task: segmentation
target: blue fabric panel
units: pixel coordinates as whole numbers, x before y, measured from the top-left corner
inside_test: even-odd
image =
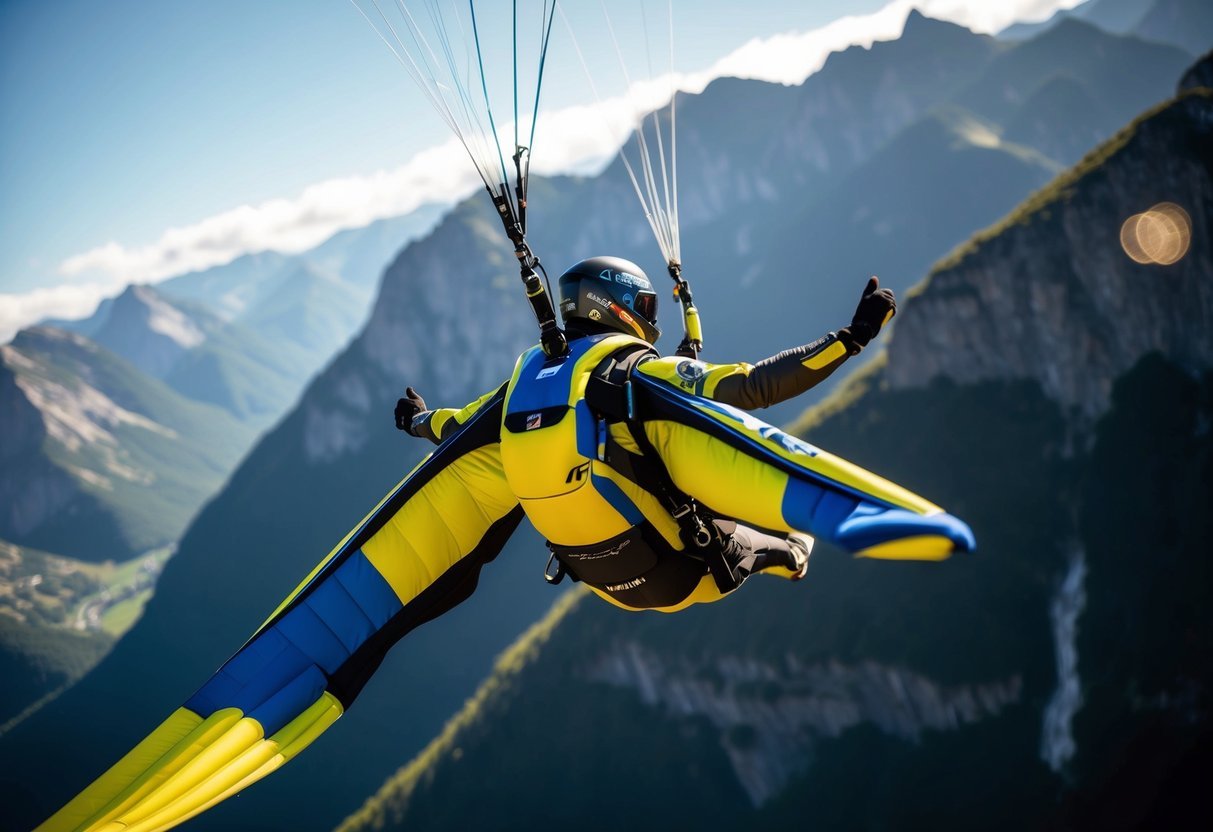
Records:
[[[899,509],[882,511],[875,514],[865,511],[858,511],[839,526],[839,542],[848,549],[859,550],[883,543],[903,538],[924,535],[940,535],[952,541],[959,551],[969,551],[976,545],[971,530],[963,522],[951,515],[943,513],[925,516]]]
[[[347,559],[336,572],[334,577],[353,598],[361,610],[369,619],[376,630],[382,627],[403,608],[399,599],[388,583],[369,561],[360,549]]]
[[[815,524],[813,516],[818,504],[826,492],[820,485],[793,477],[789,477],[781,503],[781,514],[788,525],[797,530],[820,536],[821,532],[814,528]]]
[[[790,477],[782,499],[781,512],[785,520],[792,528],[809,533],[817,538],[838,543],[837,528],[856,508],[857,500],[847,494],[836,491],[807,479]]]
[[[337,580],[329,580],[319,585],[305,603],[325,623],[328,628],[340,641],[347,652],[351,653],[359,647],[376,629],[369,618],[364,614],[356,602]]]
[[[596,491],[617,511],[632,525],[636,525],[644,521],[644,515],[619,487],[616,483],[606,478],[591,474],[591,482]]]
[[[575,406],[574,410],[577,453],[589,459],[597,459],[598,441],[598,421],[594,416],[587,403],[582,398]]]
[[[849,494],[827,489],[814,511],[814,522],[820,527],[826,529],[831,537],[837,538],[839,526],[861,505],[856,499]]]
[[[186,707],[205,718],[221,708],[235,707],[246,713],[273,695],[312,663],[307,657],[279,633],[271,628],[235,656],[185,703]]]
[[[326,687],[327,678],[314,665],[310,665],[297,676],[288,682],[272,696],[250,710],[245,715],[255,719],[261,724],[267,737],[275,733],[319,699]]]
[[[274,627],[317,664],[331,675],[349,656],[350,652],[320,616],[305,604],[296,607],[284,616]]]
[[[574,339],[569,345],[569,354],[558,359],[549,360],[540,347],[532,348],[519,373],[518,380],[510,392],[509,413],[531,412],[568,403],[572,368],[589,349],[608,336],[607,335]]]

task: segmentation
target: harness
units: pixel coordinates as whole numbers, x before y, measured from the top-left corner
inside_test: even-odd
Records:
[[[609,430],[604,431],[605,438],[601,460],[622,475],[656,497],[678,524],[680,538],[685,548],[680,554],[703,560],[721,593],[730,592],[742,584],[750,563],[731,563],[727,557],[725,541],[715,523],[715,517],[692,497],[677,487],[645,431],[643,414],[637,413],[630,378],[633,369],[653,351],[632,349],[620,360],[616,352],[591,375],[586,387],[585,401],[595,418],[606,425],[624,423],[640,454],[631,452],[616,441]],[[567,573],[574,580],[594,581],[585,572],[584,566],[570,564],[571,558],[559,547],[548,543],[552,551],[544,575],[549,584],[558,584]]]

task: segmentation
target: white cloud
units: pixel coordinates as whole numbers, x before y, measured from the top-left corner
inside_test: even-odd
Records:
[[[0,294],[0,343],[7,343],[19,329],[49,317],[73,319],[86,317],[94,311],[101,300],[116,293],[122,286],[121,282],[111,280],[93,283],[72,283],[19,294]]]
[[[454,201],[473,191],[480,183],[461,146],[455,139],[420,153],[398,169],[323,181],[292,197],[241,206],[189,226],[168,229],[155,242],[131,246],[114,241],[68,258],[58,268],[62,275],[91,282],[45,289],[22,295],[0,295],[0,339],[7,340],[16,329],[48,315],[67,317],[87,313],[103,292],[131,282],[150,282],[228,262],[245,253],[266,250],[297,252],[312,247],[341,229],[361,226],[379,218],[405,213],[428,201]],[[844,17],[818,29],[751,40],[703,72],[662,77],[633,85],[630,95],[542,114],[537,130],[544,144],[533,168],[537,173],[592,172],[616,153],[634,116],[667,101],[671,88],[697,93],[716,77],[734,76],[796,85],[821,67],[830,52],[898,37],[910,8],[917,7],[929,16],[952,20],[979,31],[994,32],[1017,20],[1045,18],[1057,9],[1075,6],[1081,0],[1005,0],[993,3],[970,0],[895,0],[872,14]]]

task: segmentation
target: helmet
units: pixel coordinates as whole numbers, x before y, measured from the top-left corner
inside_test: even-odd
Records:
[[[586,320],[655,343],[661,333],[657,323],[657,295],[650,281],[640,267],[626,259],[602,256],[582,260],[565,271],[559,278],[560,311],[566,325],[573,319]]]

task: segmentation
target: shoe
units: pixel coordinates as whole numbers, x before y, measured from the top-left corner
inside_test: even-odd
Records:
[[[788,580],[796,581],[801,580],[807,573],[809,559],[814,543],[814,538],[808,535],[799,533],[792,533],[787,536],[787,540],[790,546],[790,552],[794,561],[794,568]]]

